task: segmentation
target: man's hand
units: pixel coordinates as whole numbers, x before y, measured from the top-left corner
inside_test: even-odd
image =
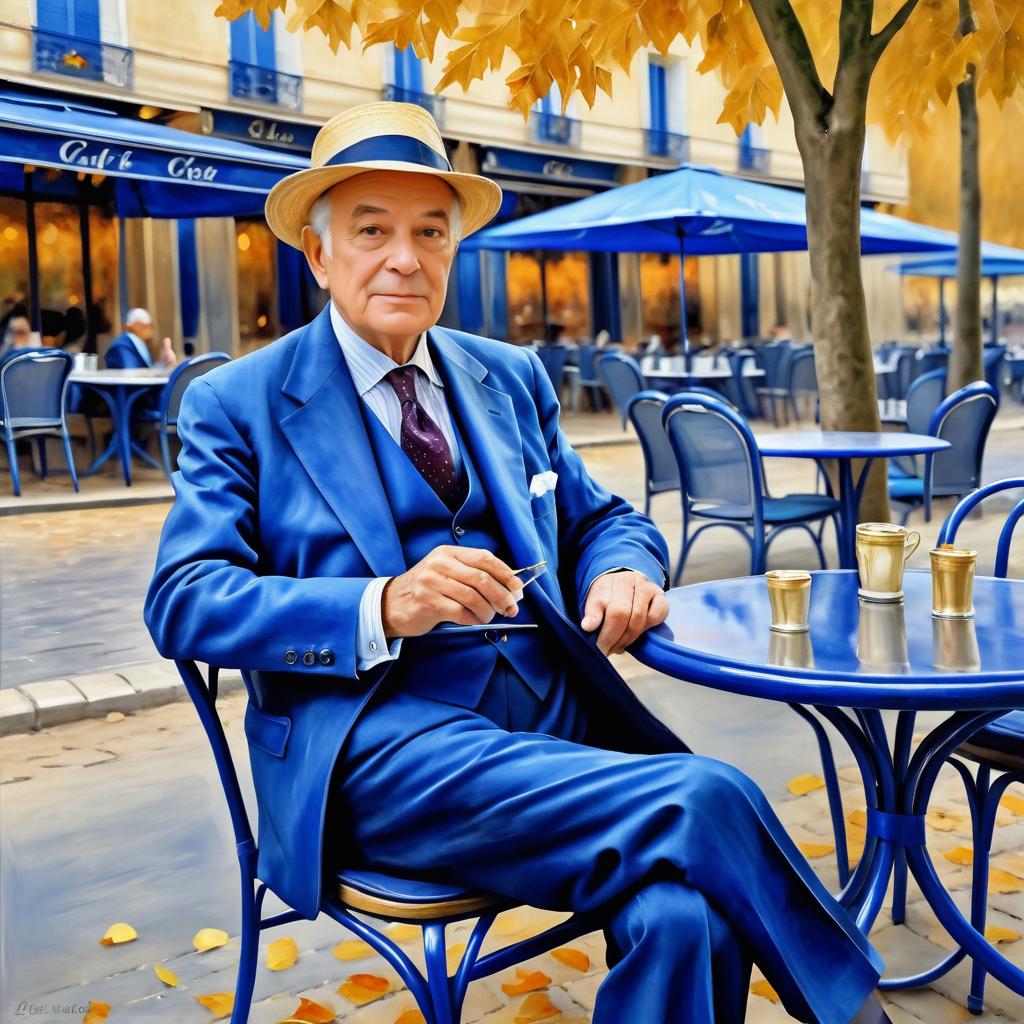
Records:
[[[405,573],[391,579],[385,588],[382,600],[382,622],[386,636],[390,638],[422,635],[442,622],[470,625],[489,623],[496,614],[508,616],[517,615],[522,585],[509,566],[486,549],[445,545],[436,548]]]
[[[161,362],[169,369],[175,368],[177,362],[177,357],[173,349],[172,342],[169,337],[164,337],[162,341],[161,356]]]
[[[606,655],[621,653],[647,629],[664,621],[668,614],[669,604],[663,590],[641,573],[631,570],[608,573],[597,578],[591,586],[586,600],[585,611],[581,626],[584,631],[590,632],[600,627],[596,645]]]

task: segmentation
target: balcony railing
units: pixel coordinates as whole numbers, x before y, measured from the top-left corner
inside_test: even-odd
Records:
[[[445,110],[445,98],[434,94],[421,92],[404,88],[390,84],[383,86],[382,95],[384,100],[416,104],[429,111],[440,128],[444,128]]]
[[[683,162],[689,160],[689,139],[687,135],[652,129],[645,129],[645,136],[646,152],[648,156],[661,157]]]
[[[66,75],[76,78],[105,83],[131,89],[133,78],[133,53],[131,49],[95,40],[34,28],[33,36],[34,71],[39,72]]]
[[[581,137],[581,122],[576,119],[560,115],[537,111],[530,111],[529,122],[533,141],[543,143],[552,143],[568,147],[579,148]]]
[[[748,146],[739,146],[739,169],[754,172],[760,174],[766,174],[770,171],[771,155],[771,150]]]
[[[243,99],[295,111],[302,110],[302,77],[233,60],[229,62],[230,82],[230,97],[237,99]]]

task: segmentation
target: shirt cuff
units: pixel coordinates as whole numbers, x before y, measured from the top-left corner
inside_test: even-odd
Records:
[[[359,607],[356,637],[356,664],[358,672],[366,672],[382,662],[395,660],[399,655],[403,638],[396,638],[389,643],[384,632],[382,620],[382,599],[384,588],[392,577],[379,577],[372,580],[363,592]]]

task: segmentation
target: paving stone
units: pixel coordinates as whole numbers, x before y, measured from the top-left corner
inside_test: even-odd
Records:
[[[19,687],[20,692],[29,698],[36,707],[36,726],[42,728],[80,719],[87,705],[85,696],[68,680],[51,680],[43,682],[32,683]]]
[[[35,725],[36,709],[32,701],[17,689],[2,689],[0,693],[0,735],[8,735],[15,733],[28,731]]]
[[[111,672],[72,677],[72,682],[84,695],[88,703],[88,714],[100,716],[114,710],[129,711],[138,706],[137,692],[121,675]]]

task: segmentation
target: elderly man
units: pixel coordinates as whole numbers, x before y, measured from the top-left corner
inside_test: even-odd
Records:
[[[152,319],[148,311],[143,308],[133,308],[127,314],[125,320],[125,330],[113,339],[104,356],[105,365],[109,368],[130,369],[148,368],[154,366],[154,359],[149,347],[154,333]],[[170,337],[164,337],[162,342],[159,363],[167,369],[171,369],[177,364],[177,357],[174,351]]]
[[[597,996],[594,1024],[702,1024],[743,1019],[751,959],[759,964],[795,1017],[832,1023],[885,1019],[862,1005],[878,981],[879,961],[847,915],[818,882],[753,783],[728,765],[697,757],[640,705],[607,660],[664,617],[667,550],[653,523],[593,481],[559,429],[557,399],[535,354],[437,326],[459,237],[482,226],[498,209],[501,191],[487,179],[451,171],[437,126],[420,107],[389,103],[354,108],[328,122],[317,136],[310,168],[280,182],[267,201],[268,224],[284,242],[300,247],[331,302],[311,324],[194,382],[181,405],[179,471],[146,608],[146,620],[162,655],[246,669],[256,698],[245,717],[259,810],[259,877],[300,912],[314,918],[321,902],[320,857],[407,876],[450,881],[557,910],[606,908],[609,973]]]

